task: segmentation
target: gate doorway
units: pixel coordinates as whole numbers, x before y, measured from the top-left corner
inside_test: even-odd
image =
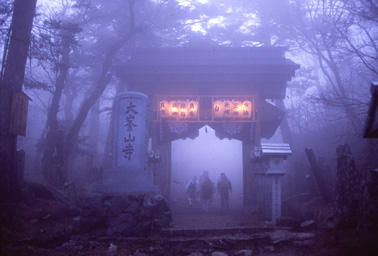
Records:
[[[193,140],[191,139],[181,139],[172,141],[171,158],[171,169],[170,196],[171,210],[175,213],[181,213],[186,212],[197,213],[201,212],[200,204],[189,207],[186,195],[186,184],[195,176],[199,177],[204,171],[208,171],[210,179],[214,182],[215,188],[213,200],[209,212],[217,213],[222,211],[220,203],[220,197],[216,190],[216,184],[222,172],[225,173],[230,180],[233,188],[230,194],[230,202],[229,211],[241,211],[243,207],[243,172],[242,149],[242,142],[234,139],[224,139],[222,140],[215,136],[215,130],[206,125],[199,129],[199,136]]]

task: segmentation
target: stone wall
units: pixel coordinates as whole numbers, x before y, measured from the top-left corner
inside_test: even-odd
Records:
[[[83,203],[83,207],[80,216],[80,234],[90,233],[99,236],[146,236],[154,233],[164,227],[168,227],[172,222],[171,213],[167,201],[163,196],[154,194],[132,195],[106,195],[92,192],[87,194]]]

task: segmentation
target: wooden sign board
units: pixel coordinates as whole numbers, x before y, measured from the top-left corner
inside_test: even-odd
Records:
[[[13,94],[12,100],[11,113],[11,117],[10,124],[9,133],[21,136],[25,136],[26,134],[27,115],[28,109],[28,102],[30,98],[24,93],[21,91]]]

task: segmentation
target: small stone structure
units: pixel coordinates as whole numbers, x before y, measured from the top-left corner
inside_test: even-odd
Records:
[[[256,160],[260,162],[262,171],[259,175],[262,179],[262,183],[264,194],[265,200],[263,200],[265,204],[264,207],[264,218],[271,220],[271,223],[275,224],[277,220],[281,217],[281,176],[285,175],[286,171],[284,168],[284,162],[287,158],[292,153],[289,144],[281,143],[282,144],[266,143],[261,145],[261,151],[257,150],[257,154],[259,159]]]
[[[171,221],[171,213],[167,202],[164,197],[159,194],[159,188],[153,184],[152,172],[148,168],[148,142],[147,138],[148,116],[148,98],[145,94],[136,92],[126,92],[116,96],[114,104],[113,119],[112,168],[103,171],[102,184],[93,184],[84,201],[80,221],[80,228],[82,233],[93,233],[97,235],[113,236],[122,235],[146,235],[155,229],[168,226]]]

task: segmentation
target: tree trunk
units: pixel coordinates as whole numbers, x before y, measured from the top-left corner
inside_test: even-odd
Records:
[[[46,124],[47,132],[45,140],[45,144],[42,161],[42,172],[46,181],[58,187],[62,187],[66,181],[65,166],[63,154],[61,156],[53,157],[54,153],[59,151],[58,146],[63,146],[63,137],[62,131],[58,131],[59,127],[57,116],[58,113],[63,90],[65,86],[66,79],[68,74],[70,61],[69,57],[70,49],[70,32],[64,31],[62,37],[62,58],[59,64],[59,73],[56,82],[52,100],[48,113]]]
[[[11,26],[11,36],[8,51],[6,53],[6,61],[3,65],[5,66],[3,76],[1,79],[0,96],[0,148],[1,184],[1,201],[12,201],[16,199],[19,190],[16,172],[17,167],[16,162],[17,136],[9,133],[11,102],[13,93],[21,91],[24,79],[24,74],[30,41],[30,37],[36,5],[36,0],[15,0]]]
[[[75,147],[80,130],[87,116],[89,111],[94,104],[102,94],[111,79],[111,75],[109,72],[113,59],[118,50],[139,31],[132,30],[126,34],[110,48],[106,53],[102,66],[101,74],[93,91],[83,103],[73,124],[67,134],[64,148],[65,152],[65,161],[67,161],[74,148]]]

